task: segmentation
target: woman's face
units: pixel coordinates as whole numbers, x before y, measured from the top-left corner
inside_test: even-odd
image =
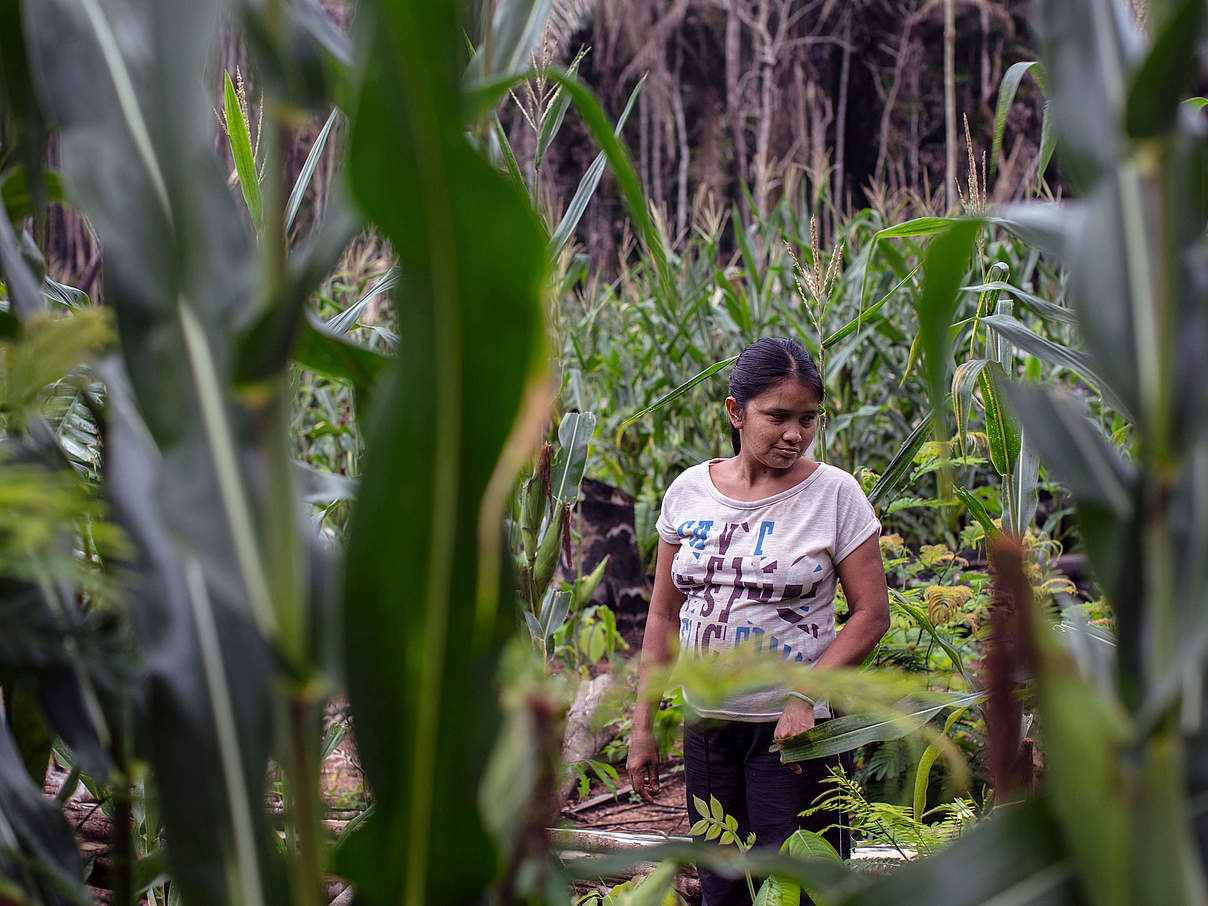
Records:
[[[775,385],[749,400],[744,409],[731,397],[726,398],[726,406],[731,422],[740,432],[740,455],[752,457],[762,465],[775,470],[788,470],[808,450],[816,435],[820,401],[811,389],[790,378]]]

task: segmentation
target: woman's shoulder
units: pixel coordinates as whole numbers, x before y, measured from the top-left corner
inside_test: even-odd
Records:
[[[685,469],[676,476],[668,487],[668,491],[679,486],[699,485],[709,481],[709,468],[711,464],[722,461],[717,459],[711,459],[692,465]]]
[[[855,476],[840,467],[819,461],[817,470],[818,474],[816,480],[819,486],[831,487],[840,493],[845,495],[855,493],[866,497],[864,490]]]
[[[719,460],[708,460],[687,468],[675,477],[664,493],[664,501],[685,495],[696,497],[707,494],[710,482],[709,471],[710,464]]]

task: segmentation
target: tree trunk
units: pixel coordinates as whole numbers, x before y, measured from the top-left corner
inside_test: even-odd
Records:
[[[847,207],[844,196],[845,153],[848,93],[851,53],[851,12],[849,7],[845,14],[838,103],[835,134],[835,171],[833,201],[836,225],[846,218]]]
[[[957,197],[956,184],[957,136],[955,101],[955,17],[954,9],[955,0],[944,0],[944,67],[946,151],[945,184],[946,213],[951,213],[955,210]]]
[[[737,5],[743,0],[730,0],[727,18],[725,36],[726,102],[733,140],[737,175],[741,183],[749,180],[744,115],[738,89],[741,66],[741,25]],[[743,222],[748,222],[750,215],[745,193],[740,190],[737,194]]]

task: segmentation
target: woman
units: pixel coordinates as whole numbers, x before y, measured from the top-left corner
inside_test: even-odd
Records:
[[[743,643],[822,670],[860,664],[889,627],[888,599],[878,540],[880,524],[856,480],[842,470],[810,459],[822,396],[821,375],[806,351],[790,339],[762,338],[746,349],[734,364],[725,406],[732,428],[734,457],[707,461],[684,471],[667,490],[658,524],[659,540],[655,582],[643,642],[638,696],[627,766],[634,790],[649,803],[658,791],[658,754],[652,727],[652,703],[646,689],[651,669],[669,664],[675,637],[684,656],[722,651]],[[688,699],[684,749],[689,815],[695,821],[694,798],[716,796],[726,811],[738,820],[741,838],[754,831],[758,847],[778,847],[799,827],[811,827],[799,814],[819,795],[828,764],[820,759],[785,766],[773,745],[804,732],[831,716],[827,705],[794,690],[773,687],[730,697],[715,708]],[[726,906],[751,902],[745,882],[700,871],[704,906]],[[841,633],[836,633],[834,607],[836,580],[842,583],[850,614]]]

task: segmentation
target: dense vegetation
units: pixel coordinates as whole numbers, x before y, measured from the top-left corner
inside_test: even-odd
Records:
[[[661,902],[680,862],[698,858],[773,877],[760,895],[768,903],[800,884],[820,903],[1163,903],[1203,901],[1204,696],[1208,422],[1198,366],[1208,344],[1204,251],[1208,138],[1192,88],[1205,4],[1151,0],[1142,28],[1124,4],[1054,0],[1037,5],[1041,57],[1006,69],[988,142],[996,146],[1026,72],[1045,88],[1072,201],[991,207],[974,146],[958,211],[877,204],[851,211],[840,191],[814,224],[820,180],[765,185],[732,206],[707,193],[674,209],[685,234],[661,214],[651,139],[635,161],[617,136],[632,111],[651,128],[650,82],[628,88],[616,125],[573,72],[528,69],[552,11],[550,2],[453,3],[422,0],[360,3],[351,40],[305,3],[27,1],[1,6],[0,283],[0,899],[23,903],[85,903],[85,869],[58,804],[39,789],[49,753],[98,794],[112,818],[114,903],[320,903],[325,874],[344,876],[365,903],[565,902],[572,874],[608,874],[617,862],[562,867],[544,835],[568,688],[617,648],[616,621],[590,601],[603,573],[574,574],[572,509],[585,471],[633,494],[643,549],[663,487],[682,466],[722,451],[717,401],[726,360],[756,336],[788,332],[815,350],[829,391],[818,455],[858,473],[883,516],[895,625],[868,668],[804,679],[853,713],[795,743],[792,758],[866,745],[858,777],[838,777],[824,808],[845,807],[858,831],[926,854],[882,880],[854,873],[804,835],[779,857],[663,847],[664,867],[612,901]],[[324,833],[318,783],[325,704],[346,694],[373,804],[336,839]],[[86,293],[48,277],[43,256],[49,218],[83,215],[104,253],[99,285]],[[606,268],[571,242],[607,168],[627,207],[630,236]],[[588,132],[600,152],[566,202],[532,174],[570,121]],[[259,97],[207,57],[227,27],[241,33]],[[540,98],[518,156],[503,125],[527,87]],[[1094,579],[1079,591],[1053,569],[1057,552],[1081,552]],[[669,676],[716,690],[766,663]],[[284,179],[294,125],[314,136],[296,181]],[[341,162],[319,205],[311,185],[327,154]],[[725,816],[702,814],[699,828],[725,833]],[[1049,147],[1039,140],[1030,167],[1044,174]],[[213,110],[221,110],[222,154],[215,155]],[[282,810],[265,809],[270,776]]]

